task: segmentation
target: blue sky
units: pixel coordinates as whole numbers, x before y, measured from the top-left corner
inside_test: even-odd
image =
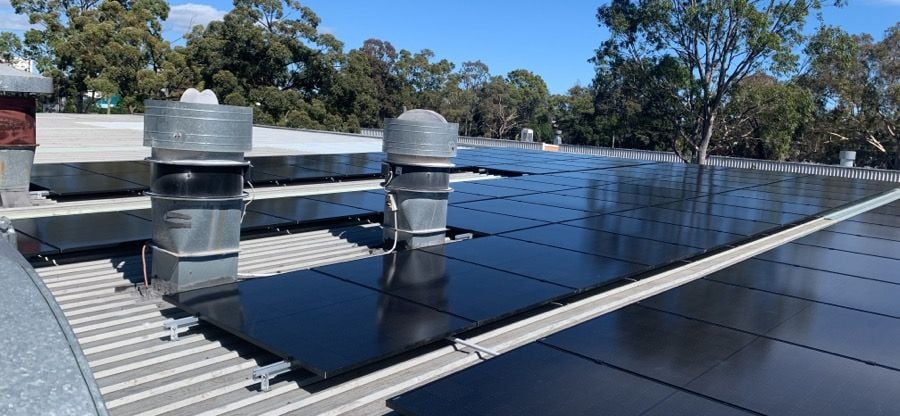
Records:
[[[516,68],[528,69],[542,76],[553,93],[562,93],[577,82],[588,84],[593,76],[593,68],[587,61],[607,33],[597,26],[595,12],[601,1],[570,0],[544,1],[533,0],[493,1],[458,0],[443,2],[400,0],[309,0],[302,2],[313,9],[322,20],[320,28],[333,34],[344,43],[346,50],[358,47],[368,38],[377,38],[389,41],[397,48],[415,51],[425,48],[433,50],[438,58],[445,58],[457,64],[467,60],[483,60],[494,74],[504,74]],[[850,5],[839,9],[827,7],[822,14],[826,23],[840,26],[850,33],[867,32],[880,39],[884,30],[900,20],[900,0],[849,0]],[[228,0],[171,1],[173,10],[167,23],[166,36],[171,40],[177,39],[192,23],[202,23],[220,18],[233,4]],[[12,15],[8,0],[0,0],[0,30],[20,31],[28,26],[23,17]],[[817,23],[811,19],[806,29],[812,30]]]

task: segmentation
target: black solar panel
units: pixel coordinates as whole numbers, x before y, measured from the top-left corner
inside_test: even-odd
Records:
[[[663,402],[651,391],[639,389],[634,393],[655,405],[647,414],[730,414],[743,409],[761,414],[897,414],[900,405],[893,397],[900,387],[900,358],[895,349],[900,340],[900,284],[886,273],[900,266],[898,250],[890,250],[893,241],[875,237],[884,229],[856,221],[843,221],[862,236],[822,231],[652,298],[576,326],[529,345],[389,400],[389,406],[406,414],[483,414],[530,414],[533,408],[547,414],[577,414],[583,408],[594,414],[610,414],[609,401],[597,402],[597,392],[584,393],[583,381],[602,375],[604,387],[630,383],[632,376],[682,389]],[[580,366],[557,365],[576,358],[563,358],[565,354],[587,360]],[[570,395],[545,399],[541,394],[565,389]],[[535,368],[537,377],[520,384],[521,377]],[[553,365],[559,373],[543,375],[541,368]],[[466,250],[465,255],[480,258],[477,250]],[[876,249],[879,242],[888,244],[884,249]],[[540,397],[540,403],[532,403],[531,397]],[[617,227],[611,221],[602,227]]]
[[[424,249],[439,252],[448,257],[527,276],[580,290],[589,289],[609,284],[648,269],[645,265],[615,259],[608,257],[590,255],[545,245],[496,236],[491,236],[464,241],[439,247]]]
[[[152,222],[137,217],[115,212],[83,214],[64,216],[56,216],[13,220],[13,226],[19,232],[56,247],[64,252],[69,251],[115,246],[123,243],[148,240],[152,232]]]
[[[352,369],[446,337],[471,326],[471,322],[404,299],[312,271],[301,271],[180,293],[164,297],[180,308],[252,343],[322,376],[327,376]]]
[[[443,256],[420,250],[413,250],[317,268],[317,271],[352,282],[475,322],[482,323],[493,321],[552,301],[561,296],[571,294],[571,289],[526,277],[447,258]]]

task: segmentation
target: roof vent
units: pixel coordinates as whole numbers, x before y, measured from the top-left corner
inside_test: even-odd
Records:
[[[213,91],[189,89],[183,95],[180,102],[145,101],[144,132],[144,145],[152,148],[150,193],[154,226],[152,248],[152,271],[155,288],[165,293],[172,293],[229,282],[236,279],[242,210],[244,173],[249,165],[244,159],[244,152],[252,149],[252,108],[220,105]]]
[[[444,117],[434,111],[416,109],[407,111],[395,119],[385,119],[383,149],[387,157],[383,164],[386,196],[384,222],[386,242],[411,248],[443,244],[445,238],[448,196],[451,191],[449,184],[450,169],[454,166],[450,159],[457,155],[458,123],[448,123]]]
[[[52,92],[52,80],[29,72],[16,70],[10,66],[0,64],[0,207],[19,207],[32,205],[29,192],[31,171],[33,164],[36,147],[35,106],[34,94],[47,94]]]

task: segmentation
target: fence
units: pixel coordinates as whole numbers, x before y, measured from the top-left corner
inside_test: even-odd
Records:
[[[801,174],[829,176],[852,179],[875,180],[900,183],[900,171],[810,163],[788,162],[718,156],[709,156],[708,165],[713,166]],[[667,152],[561,144],[558,151],[564,153],[584,154],[597,156],[623,158],[648,161],[676,163],[683,163],[682,159],[673,152]],[[531,150],[544,150],[542,142],[524,142],[511,140],[477,137],[459,136],[459,144],[465,146],[513,148]],[[383,131],[379,129],[362,129],[362,135],[373,137],[383,137]]]

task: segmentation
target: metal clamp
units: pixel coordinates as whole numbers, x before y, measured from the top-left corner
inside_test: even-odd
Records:
[[[270,381],[280,375],[291,371],[292,369],[290,362],[286,361],[281,361],[272,364],[257,368],[252,373],[252,378],[255,382],[259,382],[262,391],[267,392],[270,390]]]
[[[186,329],[194,326],[199,325],[199,319],[196,317],[185,317],[187,318],[175,319],[169,319],[163,322],[163,327],[169,331],[169,335],[170,341],[177,341],[179,338],[179,333],[182,329]]]
[[[457,338],[452,337],[447,339],[454,343],[470,348],[474,350],[492,357],[500,355],[500,353],[495,350],[467,341]]]

